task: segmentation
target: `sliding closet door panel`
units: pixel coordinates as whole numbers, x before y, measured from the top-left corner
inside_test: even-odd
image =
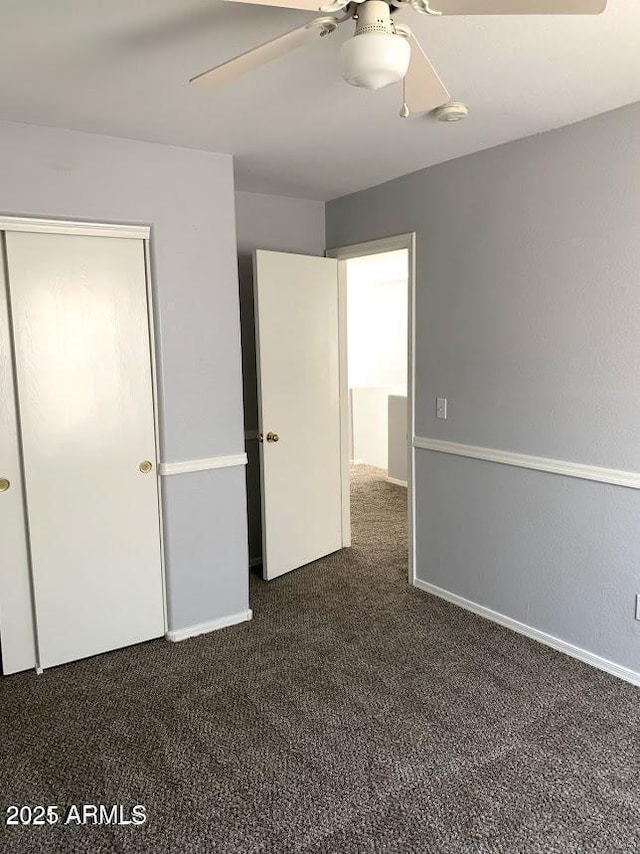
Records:
[[[50,666],[163,635],[164,627],[152,386],[143,242],[133,239],[7,232],[7,251],[12,310],[36,615],[41,666]],[[149,473],[140,470],[146,460],[153,465]]]
[[[2,670],[5,675],[33,667],[36,665],[32,606],[22,483],[15,401],[7,284],[4,272],[4,234],[0,232],[0,541],[2,548],[0,563],[0,641],[2,649]]]

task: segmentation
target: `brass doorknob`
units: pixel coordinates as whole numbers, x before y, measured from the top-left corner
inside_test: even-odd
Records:
[[[143,473],[148,473],[152,470],[152,466],[153,467],[151,462],[147,460],[141,462],[139,466],[139,470]]]
[[[279,435],[276,433],[270,431],[269,433],[268,431],[266,438],[267,442],[278,442],[279,440]]]
[[[3,492],[8,490],[10,486],[10,481],[6,478],[0,478],[0,492]]]

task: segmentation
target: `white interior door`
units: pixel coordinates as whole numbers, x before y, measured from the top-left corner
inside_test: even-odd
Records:
[[[271,579],[342,548],[341,430],[340,419],[340,377],[337,262],[333,259],[263,251],[257,251],[254,270],[259,409],[259,429],[264,438],[261,447],[263,547],[263,572],[266,579]]]
[[[36,663],[34,631],[21,468],[14,390],[14,379],[7,284],[4,271],[4,234],[0,232],[0,542],[3,548],[0,563],[0,632],[2,651],[2,671],[6,675],[34,667]]]
[[[47,667],[163,635],[164,627],[154,421],[143,240],[78,235],[7,232],[6,241],[32,569],[40,666]],[[140,470],[144,460],[152,464],[149,472]]]

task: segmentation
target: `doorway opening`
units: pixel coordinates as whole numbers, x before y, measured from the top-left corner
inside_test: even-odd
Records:
[[[404,537],[406,519],[408,536],[408,575],[411,584],[414,575],[413,558],[413,374],[414,235],[408,234],[333,250],[327,254],[338,259],[340,310],[342,469],[343,546],[352,545],[352,521],[354,538],[370,503],[377,511],[396,515],[398,537]],[[352,518],[351,494],[356,497],[357,517]]]
[[[398,518],[396,543],[404,541],[407,529],[409,583],[413,583],[414,525],[413,387],[414,234],[409,234],[331,250],[325,258],[256,249],[254,261],[254,294],[258,428],[255,434],[258,449],[263,579],[271,580],[352,545],[350,488],[352,461],[358,473],[378,478],[384,488],[395,495]],[[359,495],[355,503],[366,512],[366,496]],[[392,545],[386,533],[379,543]]]
[[[386,481],[407,488],[407,429],[408,335],[408,250],[404,249],[346,260],[347,292],[347,358],[350,413],[350,462],[352,467],[362,465],[377,469],[383,473]]]

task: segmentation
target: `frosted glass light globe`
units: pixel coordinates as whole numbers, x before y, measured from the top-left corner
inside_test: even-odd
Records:
[[[408,40],[402,36],[393,34],[373,32],[359,34],[345,41],[341,48],[342,75],[349,84],[372,90],[376,90],[397,82],[403,79],[408,70],[411,52]]]

